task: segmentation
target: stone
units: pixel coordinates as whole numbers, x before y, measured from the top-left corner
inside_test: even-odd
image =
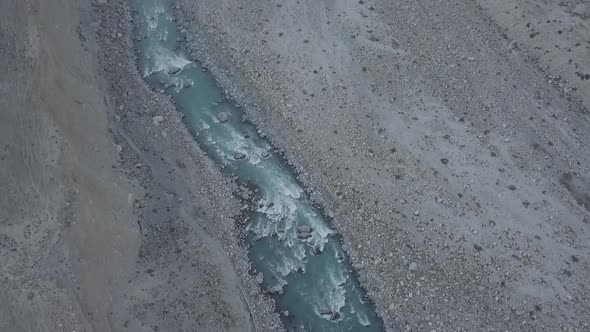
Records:
[[[414,271],[418,269],[418,264],[415,262],[411,262],[413,263],[410,263],[408,268],[410,271]]]
[[[228,121],[229,115],[227,112],[219,112],[217,115],[217,119],[220,123],[224,123]]]
[[[511,41],[508,47],[510,48],[508,49],[517,49],[518,47],[518,43],[514,40],[512,41]]]
[[[280,285],[275,285],[269,289],[269,292],[275,294],[283,294],[283,287]]]
[[[242,160],[246,158],[246,155],[243,153],[237,153],[234,155],[234,159],[238,160]]]
[[[156,125],[156,126],[161,124],[164,120],[163,116],[155,116],[151,119],[153,120],[153,124]]]
[[[256,283],[261,284],[263,283],[263,274],[264,273],[260,272],[256,275],[255,279]]]
[[[367,279],[366,275],[363,274],[358,277],[358,281],[361,283],[365,283],[367,280]]]
[[[331,313],[330,320],[335,321],[333,320],[338,320],[341,316],[341,314],[339,312],[335,311]]]
[[[297,230],[299,231],[297,232],[304,233],[310,233],[312,231],[311,227],[310,227],[307,225],[301,225],[299,226],[298,226]]]
[[[298,234],[298,238],[302,239],[306,239],[312,237],[312,234],[310,233],[305,233],[301,232],[299,233]]]

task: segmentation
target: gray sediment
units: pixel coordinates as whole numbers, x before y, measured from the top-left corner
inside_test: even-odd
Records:
[[[389,330],[434,328],[439,329],[479,329],[489,325],[501,330],[521,326],[564,326],[572,312],[557,301],[536,298],[525,291],[533,282],[539,290],[548,287],[531,278],[527,266],[516,270],[511,260],[518,246],[510,232],[526,233],[536,221],[550,213],[550,207],[535,212],[517,207],[512,215],[496,207],[509,205],[499,185],[502,181],[521,181],[542,169],[523,170],[521,161],[509,157],[512,150],[526,155],[531,146],[524,143],[543,137],[555,142],[561,134],[556,128],[539,129],[511,111],[489,112],[489,90],[501,96],[494,104],[496,109],[515,109],[516,105],[546,122],[543,107],[568,108],[557,92],[530,83],[544,80],[520,60],[507,54],[493,29],[474,5],[466,4],[474,31],[484,31],[465,45],[461,21],[432,21],[421,16],[420,3],[408,13],[387,1],[363,2],[338,7],[322,2],[287,4],[233,1],[227,8],[206,0],[200,3],[179,0],[175,10],[193,58],[206,66],[231,98],[244,108],[247,116],[287,156],[313,200],[328,210],[363,284]],[[430,29],[418,29],[422,37],[415,38],[416,29],[403,23],[407,14],[425,24],[445,24],[444,28],[454,34],[455,48],[432,41]],[[533,301],[542,301],[548,312],[559,313],[560,321],[533,314],[523,323],[523,313],[534,311]],[[544,194],[551,184],[520,183],[526,193]],[[566,164],[541,170],[546,178],[555,178]],[[555,257],[540,265],[547,276],[560,258]],[[499,141],[507,158],[488,157]],[[505,234],[500,234],[488,220],[505,220]],[[505,122],[525,131],[498,131],[496,125]],[[560,188],[551,191],[552,200],[569,200]],[[580,212],[564,208],[559,211],[581,221]],[[388,38],[399,34],[405,38],[404,48]],[[471,69],[478,59],[471,55],[481,52],[481,68]],[[380,28],[363,32],[369,22]],[[584,143],[569,147],[581,153]],[[570,249],[548,240],[565,253]],[[349,29],[356,24],[359,31],[349,35]],[[496,243],[511,243],[506,250]],[[504,89],[510,84],[523,90]],[[523,223],[508,223],[513,217]],[[437,54],[432,59],[423,53]],[[484,76],[481,72],[498,72]],[[549,257],[554,250],[544,251]]]
[[[133,197],[135,212],[138,216],[143,239],[137,275],[130,283],[127,293],[117,305],[120,312],[115,314],[126,326],[136,328],[154,326],[174,330],[181,328],[215,330],[245,330],[249,324],[252,330],[282,330],[280,319],[274,308],[273,300],[262,294],[253,277],[249,275],[250,264],[246,250],[241,242],[243,234],[234,222],[240,211],[240,202],[232,195],[239,190],[233,181],[225,177],[193,140],[169,98],[150,89],[139,74],[134,51],[132,14],[125,0],[117,0],[95,6],[99,22],[98,39],[101,49],[100,59],[114,113],[110,115],[113,133],[121,147],[121,157],[131,178],[137,180],[139,197]],[[238,289],[222,289],[225,275],[237,277]],[[243,298],[243,305],[226,306],[236,295]],[[179,269],[170,278],[167,271],[173,266]],[[136,298],[144,293],[150,300],[141,301]],[[249,316],[250,323],[245,326],[244,315]],[[246,312],[237,312],[237,308],[246,308]],[[159,303],[155,311],[152,302]],[[231,265],[223,263],[225,258]],[[202,250],[194,245],[207,248]]]

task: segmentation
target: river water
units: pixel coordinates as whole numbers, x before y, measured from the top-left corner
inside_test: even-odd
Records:
[[[183,42],[178,33],[172,10],[167,0],[130,0],[131,5],[137,14],[135,18],[140,70],[151,87],[175,99],[177,109],[184,114],[185,124],[200,146],[228,174],[238,176],[239,182],[258,191],[249,202],[251,212],[246,226],[250,260],[257,276],[261,273],[263,288],[271,293],[280,312],[288,311],[288,315],[281,314],[285,327],[290,331],[382,331],[382,323],[365,296],[341,247],[339,238],[319,209],[313,205],[292,172],[270,145],[251,124],[242,121],[243,111],[227,100],[222,90],[216,84],[213,77],[198,64],[189,60]]]

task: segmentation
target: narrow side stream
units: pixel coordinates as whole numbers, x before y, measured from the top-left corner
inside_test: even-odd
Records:
[[[288,315],[281,315],[287,330],[322,331],[382,331],[382,323],[371,305],[367,303],[363,292],[341,247],[339,239],[318,208],[314,207],[291,171],[284,164],[268,141],[261,137],[253,126],[242,121],[243,111],[228,101],[210,73],[189,60],[167,0],[131,0],[132,7],[138,13],[136,18],[137,46],[140,52],[140,71],[151,87],[175,99],[177,109],[185,115],[185,123],[199,144],[217,164],[223,167],[226,173],[238,176],[240,182],[256,189],[251,196],[251,213],[247,226],[249,255],[263,288],[271,292],[281,312],[288,311]]]

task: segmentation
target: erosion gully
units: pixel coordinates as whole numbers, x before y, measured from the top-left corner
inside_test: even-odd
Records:
[[[246,237],[252,269],[263,289],[273,297],[286,329],[294,331],[382,331],[383,325],[359,284],[346,255],[341,248],[340,238],[332,228],[320,209],[312,203],[293,173],[273,147],[250,123],[243,121],[243,111],[228,100],[210,73],[187,57],[186,46],[178,32],[169,0],[129,0],[135,14],[136,44],[139,55],[139,66],[145,80],[154,89],[171,97],[175,102],[178,111],[183,112],[185,124],[202,149],[227,173],[237,177],[239,182],[255,189],[256,193],[247,203],[251,212],[246,225]]]

